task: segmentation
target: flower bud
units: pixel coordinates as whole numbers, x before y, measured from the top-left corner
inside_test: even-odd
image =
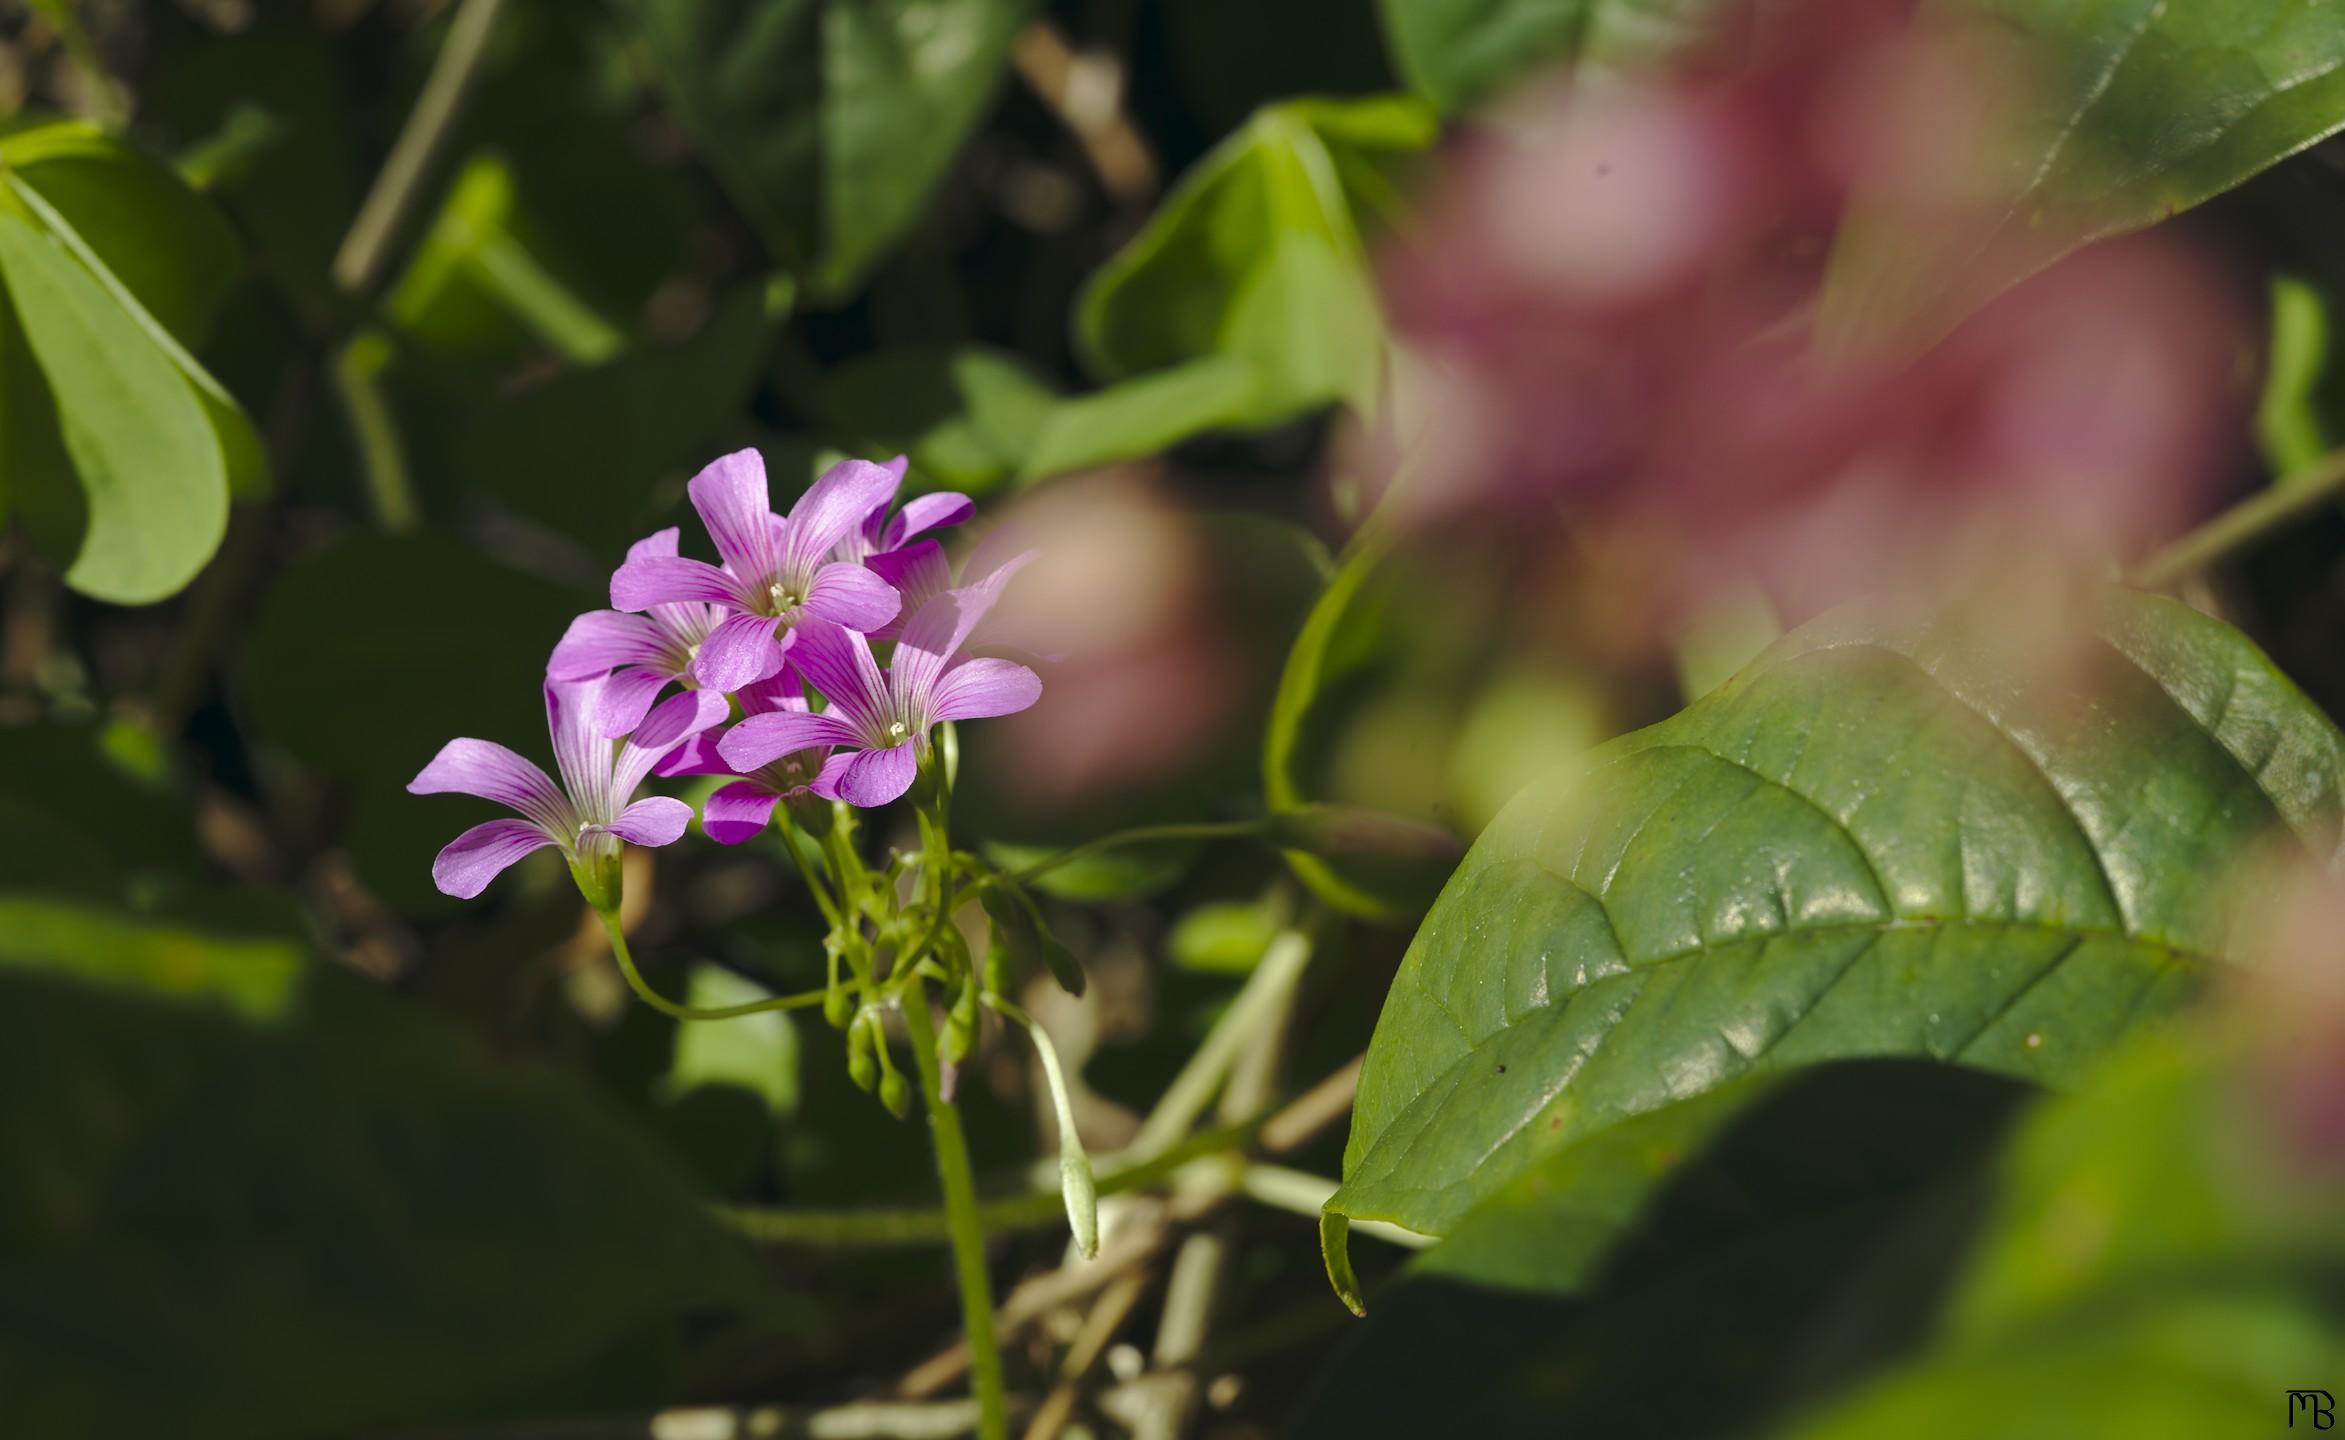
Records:
[[[853,1018],[855,1011],[854,1001],[845,986],[834,983],[826,991],[822,1006],[825,1019],[835,1029],[845,1029]]]
[[[891,1069],[882,1074],[879,1085],[879,1097],[882,1103],[895,1118],[902,1120],[908,1116],[910,1108],[910,1097],[908,1083],[901,1072]]]
[[[855,1022],[847,1032],[847,1060],[850,1077],[858,1088],[870,1093],[879,1077],[879,1072],[870,1025]]]

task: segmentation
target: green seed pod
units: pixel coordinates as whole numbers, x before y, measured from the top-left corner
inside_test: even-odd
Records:
[[[855,1007],[851,993],[843,986],[835,985],[826,991],[823,1002],[823,1013],[826,1020],[834,1029],[845,1029],[854,1017]]]
[[[856,1022],[847,1032],[847,1058],[850,1077],[860,1089],[870,1093],[879,1077],[879,1069],[870,1025]]]
[[[879,1086],[879,1097],[882,1103],[895,1118],[902,1120],[908,1116],[910,1108],[910,1094],[908,1084],[900,1071],[889,1070],[881,1078]]]
[[[974,977],[966,977],[963,982],[947,1015],[938,1046],[940,1060],[949,1065],[960,1065],[968,1056],[975,1040],[977,1017],[977,988]]]

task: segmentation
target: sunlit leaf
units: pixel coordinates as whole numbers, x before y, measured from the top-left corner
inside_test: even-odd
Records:
[[[1243,367],[1247,383],[1229,393],[1213,424],[1237,427],[1266,425],[1336,401],[1372,408],[1383,374],[1383,324],[1365,256],[1366,233],[1397,210],[1396,169],[1435,138],[1431,111],[1409,98],[1381,97],[1355,101],[1295,101],[1266,108],[1185,174],[1141,233],[1092,277],[1078,303],[1077,334],[1089,363],[1104,379],[1117,380],[1213,361]]]
[[[106,289],[51,236],[17,213],[0,211],[0,276],[29,351],[45,381],[63,444],[86,506],[65,575],[69,583],[94,597],[124,604],[151,603],[176,593],[203,567],[226,532],[229,474],[205,408],[180,372]],[[38,406],[40,397],[12,388],[9,409]]]

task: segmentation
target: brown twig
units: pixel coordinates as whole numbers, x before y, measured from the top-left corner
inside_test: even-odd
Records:
[[[1148,199],[1158,185],[1157,164],[1146,142],[1123,110],[1124,68],[1112,55],[1095,51],[1077,51],[1053,22],[1039,19],[1020,32],[1013,47],[1013,62],[1019,77],[1072,134],[1107,191],[1122,206]]]

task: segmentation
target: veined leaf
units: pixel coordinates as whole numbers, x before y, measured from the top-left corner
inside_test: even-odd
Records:
[[[1520,796],[1483,835],[1426,919],[1392,987],[1360,1083],[1342,1187],[1327,1208],[1331,1252],[1347,1219],[1379,1218],[1438,1235],[1544,1156],[1622,1118],[1708,1091],[1738,1076],[1844,1056],[1923,1056],[2063,1085],[2141,1020],[2173,1008],[2226,953],[2216,882],[2271,830],[2287,829],[2326,863],[2338,856],[2345,739],[2248,641],[2220,623],[2162,599],[2114,592],[2105,600],[2086,678],[2028,685],[1957,627],[1881,622],[1841,611],[1789,635],[1730,683],[1670,720],[1615,741]]]
[[[773,240],[778,255],[820,296],[848,294],[918,216],[922,203],[992,99],[1006,71],[1010,44],[1030,13],[1028,0],[962,0],[949,5],[917,0],[783,0],[779,3],[628,0],[678,110],[740,202]]]
[[[2199,204],[2345,127],[2345,0],[1937,0],[1937,16],[1964,25],[1980,22],[1997,37],[2012,42],[2039,82],[2007,143],[1988,158],[1995,170],[1971,218],[1957,222],[1941,210],[1910,214],[1891,198],[1904,178],[1886,175],[1854,199],[1834,247],[1817,322],[1826,343],[1923,343],[1961,320],[1974,306],[2092,240],[2143,228]]]

